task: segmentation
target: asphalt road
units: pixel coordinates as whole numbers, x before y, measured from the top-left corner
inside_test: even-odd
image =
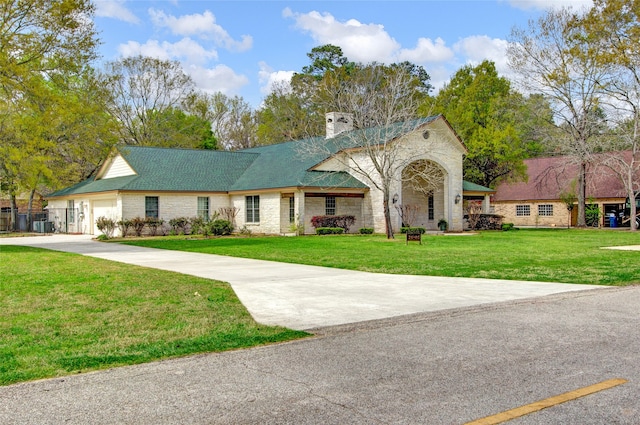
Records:
[[[640,424],[640,286],[558,294],[532,299],[461,308],[321,329],[314,338],[282,344],[218,354],[203,355],[5,387],[0,387],[0,424],[461,424],[617,377],[629,380],[625,384],[549,408],[508,422],[512,424]]]

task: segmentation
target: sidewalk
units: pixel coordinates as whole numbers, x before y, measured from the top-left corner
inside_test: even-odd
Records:
[[[163,250],[94,241],[87,235],[52,235],[30,237],[0,238],[0,252],[2,245],[24,245],[69,252],[115,261],[160,269],[229,282],[243,304],[258,322],[271,325],[280,325],[295,329],[309,329],[441,310],[536,297],[565,292],[607,288],[600,286],[521,281],[380,274],[205,254]]]

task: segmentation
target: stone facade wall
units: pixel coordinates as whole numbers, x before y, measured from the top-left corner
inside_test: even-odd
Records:
[[[397,152],[397,156],[404,159],[398,161],[398,174],[394,179],[389,192],[390,199],[395,194],[403,195],[401,170],[414,161],[425,160],[432,161],[438,164],[444,171],[444,178],[442,184],[442,191],[436,194],[436,208],[434,220],[436,226],[439,219],[444,218],[449,223],[449,230],[456,231],[463,231],[463,206],[461,201],[457,205],[454,201],[457,195],[462,196],[463,178],[462,164],[464,148],[444,122],[436,122],[428,127],[429,134],[426,139],[423,134],[425,129],[419,129],[408,134],[400,139],[401,146]],[[383,194],[371,181],[359,174],[351,173],[370,187],[371,213],[375,233],[385,233],[385,226],[383,206]],[[367,173],[371,178],[378,178],[370,159],[366,154],[353,154],[352,160],[360,165],[360,168],[371,171]],[[390,202],[390,210],[392,226],[397,233],[402,223],[399,214]],[[431,223],[427,221],[424,227],[431,227]],[[400,204],[406,201],[399,199]],[[331,165],[327,162],[326,167]]]
[[[570,216],[565,204],[558,201],[538,201],[534,202],[520,201],[512,202],[494,202],[492,205],[495,213],[503,216],[503,223],[512,223],[516,226],[537,227],[535,226],[548,227],[566,227],[570,222]],[[528,207],[529,214],[525,215]],[[547,215],[550,211],[552,215]],[[517,214],[520,210],[520,215]]]
[[[182,194],[146,193],[144,194],[123,194],[121,197],[121,204],[119,211],[125,212],[123,218],[128,219],[139,217],[145,217],[145,198],[148,196],[157,196],[159,199],[159,217],[166,221],[180,217],[196,217],[198,210],[198,197],[209,197],[209,214],[213,216],[220,208],[229,206],[229,199],[227,195],[189,194]]]
[[[237,217],[238,230],[245,226],[249,230],[254,233],[263,234],[281,234],[281,228],[280,222],[281,212],[281,196],[280,192],[261,193],[257,192],[251,196],[259,195],[259,205],[260,223],[246,221],[246,195],[233,195],[231,198],[231,206],[238,207],[240,211]]]
[[[363,198],[355,197],[344,197],[336,196],[336,211],[335,215],[353,215],[355,218],[355,223],[349,228],[348,233],[357,233],[358,229],[362,227],[368,227],[366,222],[363,218]],[[304,225],[306,234],[315,234],[315,229],[311,223],[312,217],[317,216],[326,215],[325,202],[325,197],[307,197],[305,200],[305,220]]]
[[[290,197],[286,196],[281,196],[280,215],[280,233],[287,233],[291,232],[292,224],[295,224],[295,214],[294,217],[294,223],[290,223]],[[295,203],[295,196],[294,201]]]

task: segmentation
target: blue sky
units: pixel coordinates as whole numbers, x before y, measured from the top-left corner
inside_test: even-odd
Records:
[[[97,8],[95,23],[100,34],[102,59],[107,61],[138,54],[180,61],[200,89],[209,92],[222,92],[229,96],[240,95],[254,107],[258,107],[274,82],[289,79],[293,72],[299,72],[309,61],[306,55],[313,47],[331,43],[341,47],[346,57],[354,61],[391,63],[406,60],[423,66],[430,75],[432,84],[438,88],[445,84],[456,70],[466,64],[476,64],[485,59],[494,60],[501,74],[508,77],[510,73],[505,55],[508,36],[514,26],[525,27],[529,19],[536,19],[549,8],[567,5],[578,8],[591,4],[590,0],[491,0],[337,1],[260,1],[94,0]]]

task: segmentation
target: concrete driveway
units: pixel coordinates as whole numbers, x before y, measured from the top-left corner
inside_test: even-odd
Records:
[[[600,286],[521,281],[379,274],[293,264],[146,248],[94,241],[88,235],[50,235],[32,237],[0,238],[0,251],[2,245],[24,245],[75,253],[115,261],[160,269],[229,282],[241,301],[256,320],[261,323],[304,330],[393,317],[537,297],[560,293],[604,288]]]

